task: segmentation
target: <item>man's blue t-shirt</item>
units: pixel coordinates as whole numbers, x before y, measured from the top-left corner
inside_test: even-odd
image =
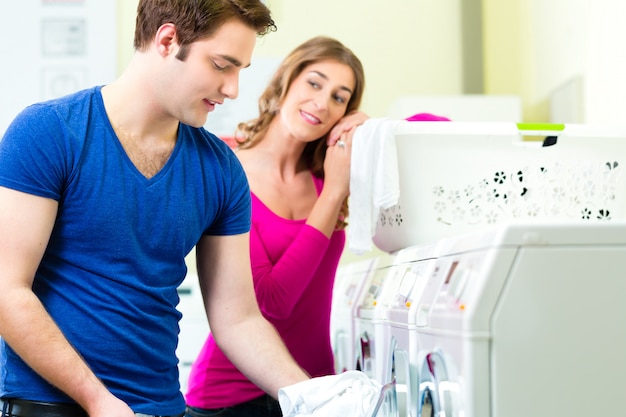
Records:
[[[204,130],[180,124],[176,145],[168,161],[159,173],[148,179],[139,172],[125,153],[108,120],[98,86],[63,98],[27,107],[13,122],[0,142],[0,186],[56,200],[59,204],[58,216],[49,243],[35,277],[33,289],[68,339],[108,388],[137,412],[149,414],[175,414],[184,411],[184,400],[179,387],[176,352],[181,314],[175,309],[179,301],[177,288],[186,275],[185,257],[203,235],[230,235],[248,232],[250,227],[250,194],[244,171],[230,148],[222,141]],[[0,395],[35,400],[68,402],[68,397],[41,379],[3,342],[1,353]]]

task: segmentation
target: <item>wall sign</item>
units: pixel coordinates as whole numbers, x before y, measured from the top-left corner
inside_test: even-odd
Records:
[[[0,71],[0,138],[14,117],[24,108],[33,103],[61,96],[88,87],[107,84],[115,79],[117,69],[116,2],[109,0],[21,0],[8,3],[3,11],[6,15],[3,23],[6,33],[19,34],[20,39],[0,43],[0,54],[4,57]],[[26,23],[23,16],[27,17]]]

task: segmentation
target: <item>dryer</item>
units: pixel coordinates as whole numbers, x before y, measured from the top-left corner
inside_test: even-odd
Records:
[[[333,290],[333,297],[331,307],[331,319],[330,323],[331,339],[334,355],[336,373],[356,369],[356,338],[353,319],[360,294],[375,259],[369,258],[362,260],[341,265],[337,270]]]
[[[395,255],[385,253],[376,257],[364,285],[354,312],[353,320],[355,329],[356,361],[356,369],[360,370],[370,377],[380,381],[382,372],[381,368],[386,361],[388,354],[386,350],[386,336],[382,327],[378,325],[384,317],[384,312],[389,303],[389,295],[394,293],[388,289],[395,284],[393,270]]]
[[[432,279],[443,279],[431,303],[424,302],[417,314],[420,373],[418,416],[423,417],[551,417],[555,416],[584,417],[592,415],[616,415],[626,410],[626,360],[626,327],[623,322],[626,312],[626,223],[619,221],[606,222],[509,223],[478,233],[446,239],[437,261],[438,272]]]

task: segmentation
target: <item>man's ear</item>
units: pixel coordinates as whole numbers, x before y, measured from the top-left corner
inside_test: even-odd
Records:
[[[165,56],[177,52],[178,48],[177,38],[176,33],[176,26],[172,23],[166,23],[161,26],[157,31],[155,38],[155,43],[157,50],[161,56]]]

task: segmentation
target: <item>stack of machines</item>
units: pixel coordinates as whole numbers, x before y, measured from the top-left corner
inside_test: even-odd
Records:
[[[549,125],[528,127],[510,124],[433,123],[401,124],[396,131],[401,197],[397,206],[381,211],[373,240],[380,249],[391,254],[375,273],[362,278],[361,292],[348,320],[353,323],[354,365],[345,369],[357,369],[359,364],[384,386],[393,386],[394,395],[386,395],[383,401],[394,402],[376,417],[492,417],[612,415],[626,408],[626,361],[621,359],[626,349],[626,329],[621,322],[626,315],[626,304],[620,301],[626,291],[626,179],[622,172],[626,162],[626,131],[578,126]],[[361,348],[363,329],[374,332],[375,360],[368,368]],[[527,143],[519,137],[532,134],[546,140]],[[385,216],[403,221],[385,221]],[[381,302],[380,308],[365,308]],[[371,316],[369,327],[363,322]]]

